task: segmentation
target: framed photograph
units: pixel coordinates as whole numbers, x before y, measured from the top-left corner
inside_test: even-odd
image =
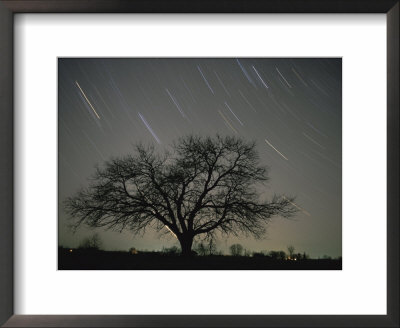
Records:
[[[292,1],[208,3],[111,1],[72,2],[68,1],[1,1],[1,155],[1,280],[0,322],[5,326],[63,326],[83,327],[116,326],[242,326],[289,327],[310,326],[399,327],[398,267],[399,251],[398,222],[398,126],[399,120],[398,85],[399,1],[313,1],[305,3]]]
[[[58,214],[58,270],[133,270],[138,269],[229,270],[330,270],[341,269],[342,221],[341,204],[342,58],[218,58],[58,58]],[[93,174],[86,185],[84,174]]]

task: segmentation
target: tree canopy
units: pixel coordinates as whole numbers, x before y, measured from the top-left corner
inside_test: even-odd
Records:
[[[266,225],[273,216],[291,217],[296,210],[290,197],[274,195],[269,201],[261,200],[258,184],[266,183],[269,179],[267,168],[260,163],[254,142],[247,142],[243,139],[229,136],[225,137],[220,136],[212,137],[187,136],[180,139],[172,145],[171,150],[161,154],[153,146],[138,145],[134,154],[109,160],[101,168],[97,168],[89,186],[66,200],[66,208],[73,220],[75,228],[83,224],[93,227],[103,227],[119,230],[127,229],[136,234],[143,232],[149,227],[157,230],[168,229],[180,242],[183,254],[190,254],[194,237],[200,235],[212,239],[217,232],[236,235],[243,233],[261,237],[265,232]]]

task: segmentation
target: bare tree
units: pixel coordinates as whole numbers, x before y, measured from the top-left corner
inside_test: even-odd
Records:
[[[292,245],[289,245],[287,248],[287,249],[289,253],[289,257],[292,258],[293,258],[294,253],[295,249],[296,248]]]
[[[230,251],[232,256],[241,256],[243,252],[243,246],[240,244],[234,244],[230,246]]]
[[[103,227],[119,230],[128,229],[134,233],[139,233],[150,227],[160,231],[165,228],[179,240],[183,255],[190,255],[194,237],[200,235],[207,238],[212,238],[216,232],[236,235],[243,233],[259,237],[264,234],[266,225],[272,216],[290,217],[297,210],[292,205],[293,198],[274,195],[270,201],[261,201],[256,187],[258,183],[265,183],[269,180],[266,167],[260,165],[254,142],[249,143],[239,138],[231,137],[202,137],[190,136],[179,139],[172,147],[172,151],[161,155],[152,147],[137,146],[135,154],[113,159],[105,163],[104,168],[97,168],[89,187],[83,189],[74,196],[66,200],[66,209],[73,219],[75,228],[84,223],[91,227]]]
[[[96,233],[92,235],[92,236],[84,238],[81,242],[78,248],[82,249],[93,250],[99,250],[101,246],[101,240],[98,234]]]
[[[276,260],[285,260],[286,258],[286,253],[283,251],[271,251],[267,254],[269,255],[271,259]]]

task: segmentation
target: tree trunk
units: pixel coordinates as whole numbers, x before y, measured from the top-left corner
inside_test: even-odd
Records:
[[[181,251],[182,249],[181,255],[184,256],[191,256],[192,254],[191,248],[192,248],[193,241],[193,237],[189,236],[183,236],[179,239],[181,246]]]

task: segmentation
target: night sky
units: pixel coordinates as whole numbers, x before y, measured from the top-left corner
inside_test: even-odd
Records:
[[[335,257],[342,255],[342,60],[335,58],[286,59],[264,58],[203,58],[147,59],[127,58],[97,59],[65,58],[58,61],[58,107],[59,245],[76,248],[85,236],[98,232],[105,250],[128,250],[131,246],[139,249],[156,250],[178,244],[173,236],[147,230],[143,236],[133,236],[129,231],[119,232],[81,228],[75,234],[68,228],[69,220],[63,206],[65,199],[87,185],[96,165],[101,166],[107,159],[132,153],[136,143],[154,144],[161,152],[179,137],[190,134],[201,135],[233,135],[256,141],[261,162],[269,167],[270,180],[264,191],[267,196],[275,193],[296,196],[295,203],[300,211],[291,219],[273,218],[264,239],[258,240],[251,238],[227,238],[217,240],[217,247],[227,254],[230,245],[237,242],[250,251],[286,250],[288,245],[293,245],[297,252],[305,252],[316,258],[325,255]]]

